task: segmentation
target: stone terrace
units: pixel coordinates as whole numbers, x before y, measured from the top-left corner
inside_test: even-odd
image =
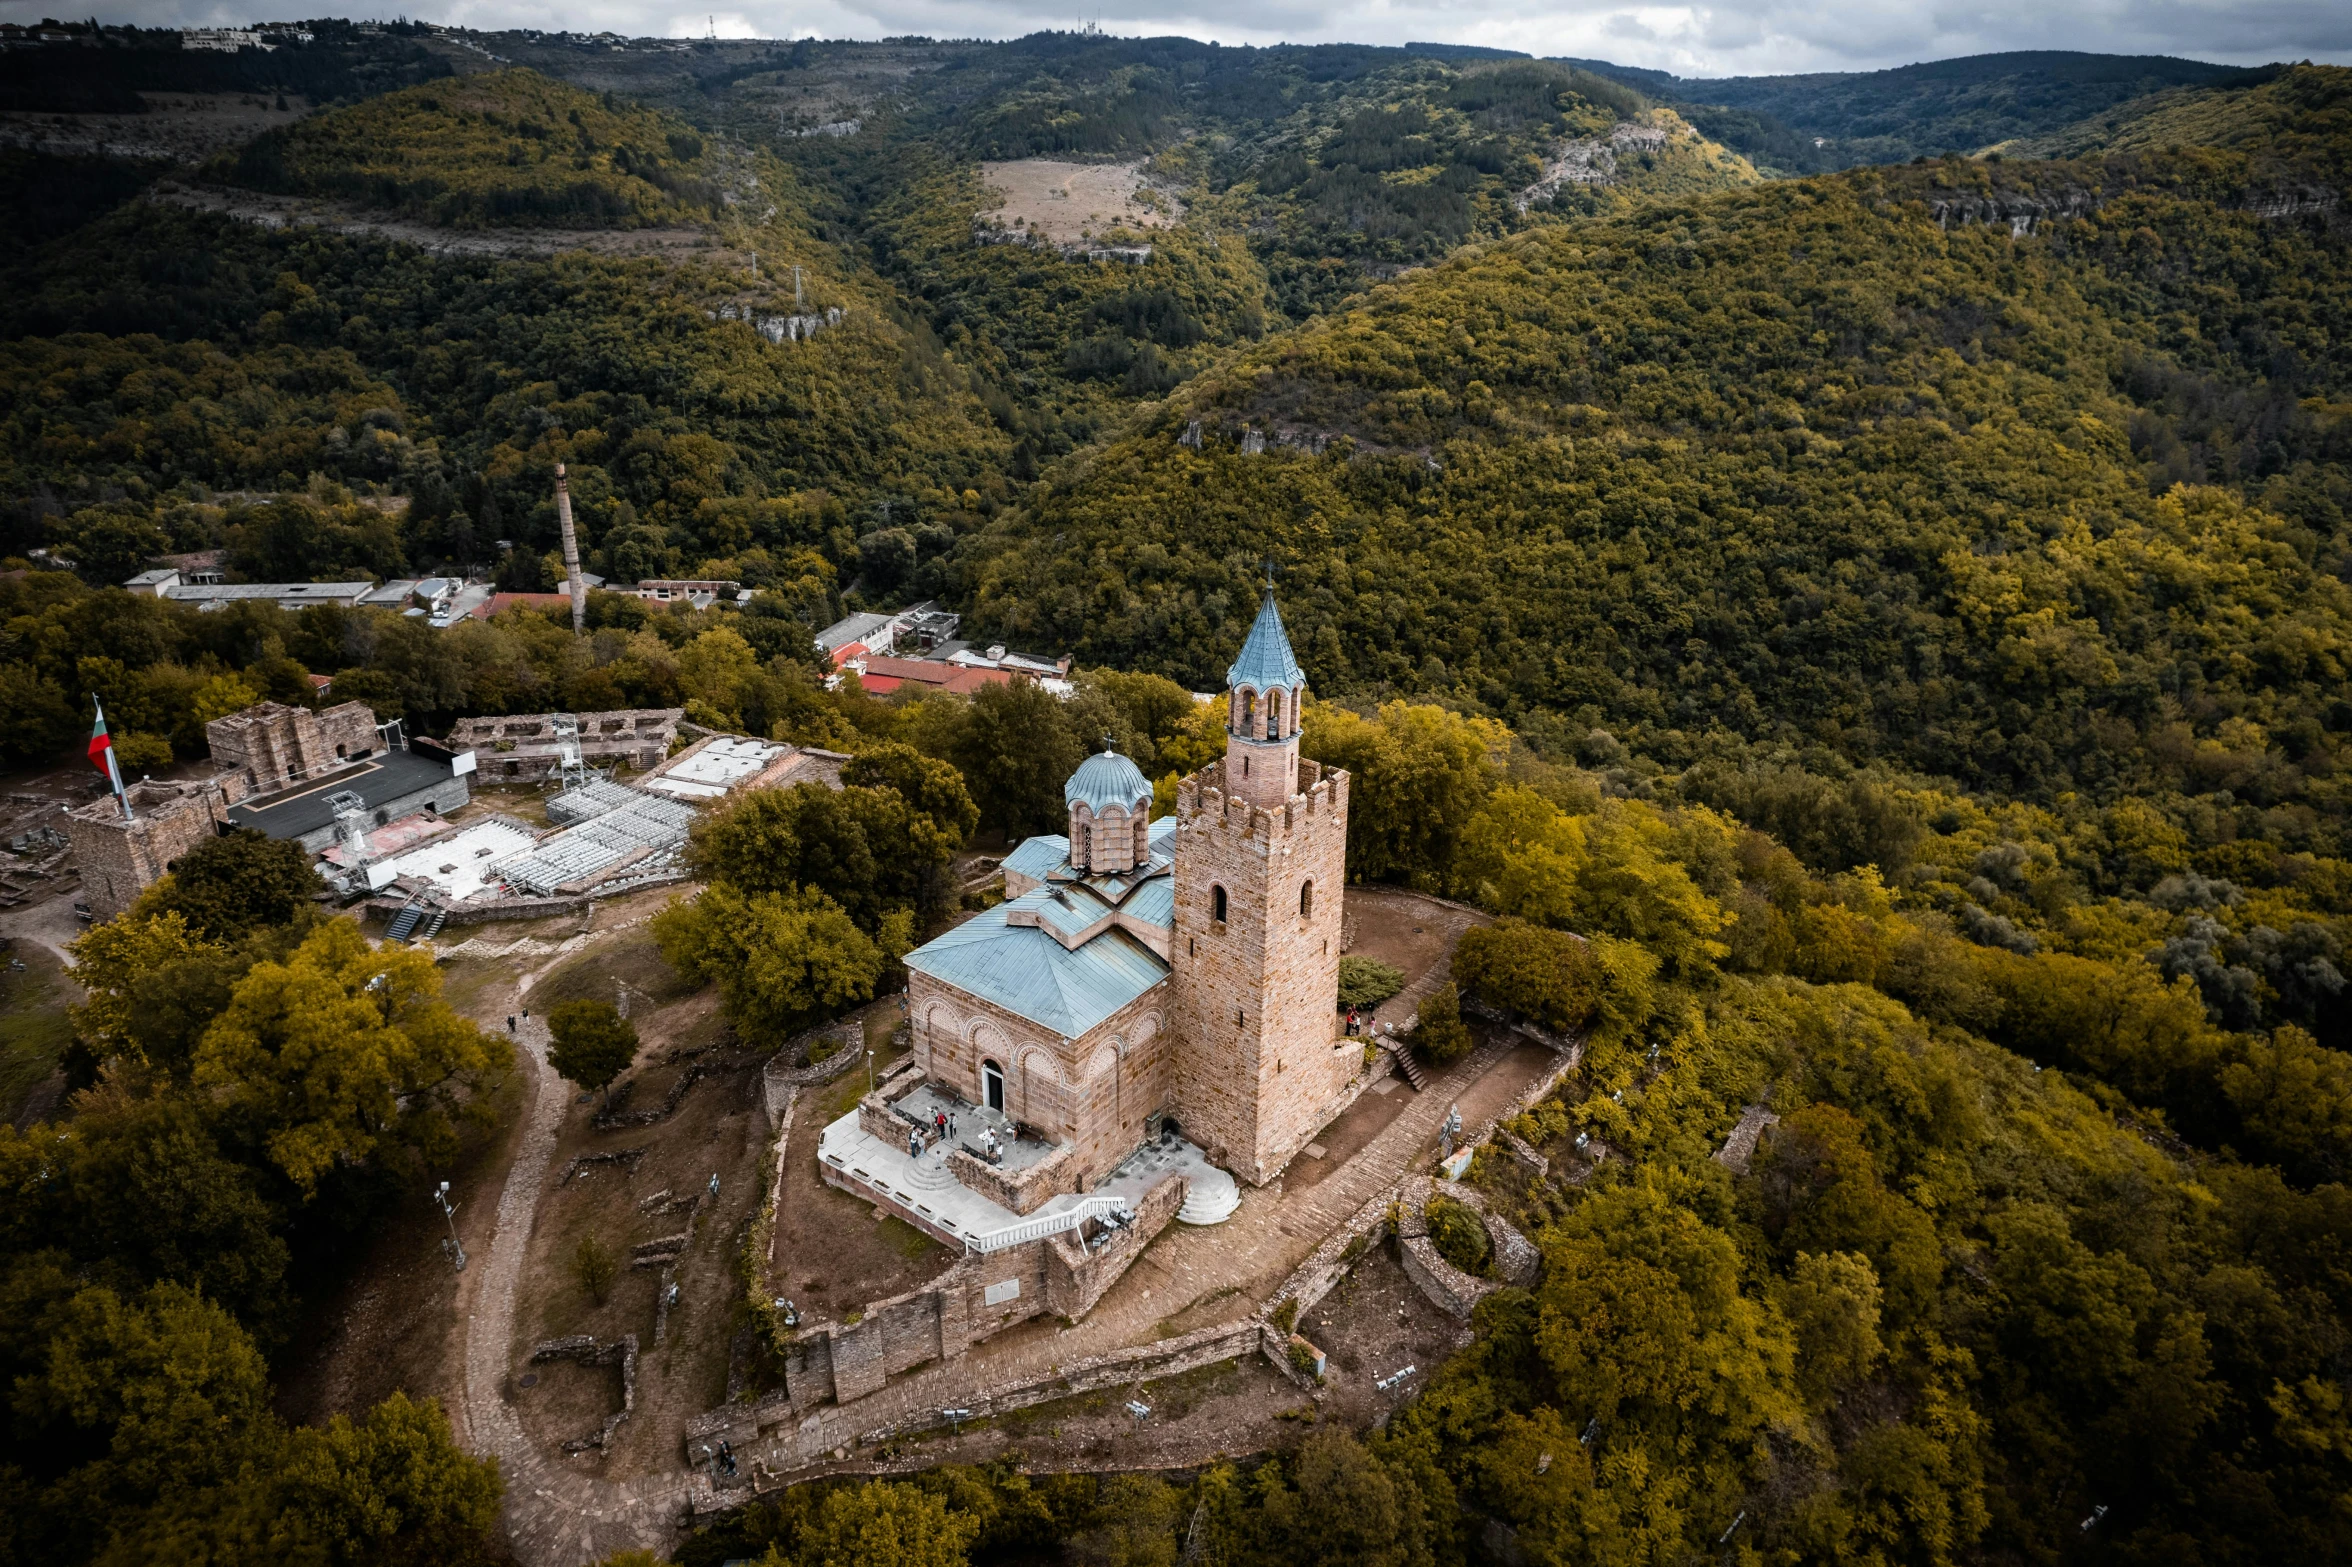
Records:
[[[1503,1037],[1481,1047],[1417,1095],[1401,1086],[1394,1092],[1410,1096],[1385,1130],[1307,1190],[1285,1196],[1282,1180],[1244,1194],[1235,1215],[1213,1229],[1171,1225],[1083,1320],[1066,1328],[1040,1318],[975,1346],[961,1356],[920,1369],[853,1403],[795,1411],[799,1425],[785,1424],[743,1453],[777,1474],[802,1469],[872,1433],[923,1419],[981,1389],[1051,1377],[1095,1356],[1248,1319],[1322,1241],[1413,1168],[1427,1165],[1448,1110],[1459,1103],[1466,1126],[1479,1126],[1554,1066],[1552,1053]],[[808,1156],[798,1147],[786,1157]]]

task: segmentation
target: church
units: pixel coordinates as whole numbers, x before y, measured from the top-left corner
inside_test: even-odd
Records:
[[[1336,1006],[1350,778],[1299,756],[1299,728],[1307,687],[1270,589],[1227,678],[1225,757],[1180,782],[1174,815],[1152,821],[1153,788],[1135,762],[1110,750],[1085,759],[1066,784],[1067,833],[1027,839],[1003,862],[1007,899],[906,956],[912,1059],[821,1136],[823,1176],[973,1256],[1058,1236],[1073,1262],[1108,1247],[1122,1267],[1166,1220],[1217,1224],[1239,1205],[1239,1185],[1272,1182],[1364,1083],[1364,1050],[1340,1031]],[[1108,1276],[1082,1291],[1086,1306],[1110,1283]]]

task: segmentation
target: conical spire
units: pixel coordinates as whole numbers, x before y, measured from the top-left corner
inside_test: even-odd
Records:
[[[1243,646],[1227,676],[1228,690],[1245,686],[1259,692],[1279,687],[1295,689],[1304,686],[1307,679],[1292,650],[1269,584],[1259,612]]]

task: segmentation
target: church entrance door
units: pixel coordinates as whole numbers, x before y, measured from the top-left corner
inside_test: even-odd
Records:
[[[1001,1114],[1005,1108],[1005,1086],[1003,1072],[993,1060],[982,1063],[983,1096],[986,1107]]]

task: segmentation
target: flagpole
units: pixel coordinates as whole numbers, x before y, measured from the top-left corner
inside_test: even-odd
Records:
[[[93,694],[95,725],[90,747],[93,760],[102,752],[106,775],[122,809],[127,824],[135,821],[120,774],[110,733],[106,728],[101,701]]]

